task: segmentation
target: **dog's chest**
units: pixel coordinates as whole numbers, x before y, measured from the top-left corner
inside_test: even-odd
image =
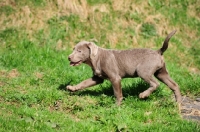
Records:
[[[95,71],[93,68],[93,73],[94,75],[104,79],[107,79],[108,78],[107,74],[99,69],[95,69]]]
[[[107,78],[107,76],[106,76],[104,72],[104,74],[99,70],[98,69],[94,71],[94,75],[99,77],[102,78]]]

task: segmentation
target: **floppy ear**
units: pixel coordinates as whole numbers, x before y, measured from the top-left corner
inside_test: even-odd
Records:
[[[98,50],[98,46],[96,46],[93,42],[89,42],[87,45],[90,50],[90,58],[93,59],[97,54]]]

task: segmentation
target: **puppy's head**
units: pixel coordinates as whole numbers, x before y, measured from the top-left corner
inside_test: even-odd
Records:
[[[70,62],[71,67],[72,66],[76,66],[82,64],[80,63],[85,63],[85,62],[90,60],[91,59],[95,57],[98,51],[98,48],[94,43],[85,41],[82,41],[77,44],[76,45],[73,49],[73,51],[69,56],[68,58]]]

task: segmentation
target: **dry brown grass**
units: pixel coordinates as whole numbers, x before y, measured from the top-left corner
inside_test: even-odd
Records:
[[[46,2],[46,6],[44,7],[35,9],[26,5],[27,6],[23,6],[19,8],[21,9],[16,8],[15,4],[13,0],[2,0],[0,3],[1,6],[5,5],[9,5],[15,9],[16,11],[15,13],[9,16],[4,16],[6,15],[1,16],[0,24],[1,26],[1,30],[4,29],[9,26],[24,27],[29,31],[43,29],[46,25],[46,21],[54,16],[60,16],[65,15],[76,14],[80,16],[83,20],[88,18],[88,16],[92,16],[97,18],[96,19],[100,21],[102,17],[102,12],[107,13],[111,10],[107,4],[101,4],[92,6],[88,4],[86,0],[56,0],[56,2]],[[156,25],[158,35],[165,35],[173,29],[175,28],[179,31],[178,27],[175,27],[169,26],[169,20],[164,16],[155,12],[153,8],[149,5],[147,1],[143,1],[135,3],[131,0],[127,0],[123,1],[119,0],[113,0],[112,3],[112,8],[116,11],[126,12],[130,11],[132,12],[136,12],[141,16],[144,18],[142,22],[143,24],[147,22]],[[139,32],[140,27],[141,23],[137,23],[133,20],[128,22],[124,19],[121,19],[120,16],[118,20],[117,26],[120,25],[125,26],[125,27],[131,23],[135,24],[136,26],[136,33]],[[199,13],[192,7],[194,6],[190,6],[190,10],[189,8],[188,13],[190,15],[198,18]],[[100,11],[101,13],[97,13],[95,12],[96,10]],[[92,26],[97,27],[94,22]]]
[[[193,4],[194,5],[189,5],[189,7],[187,11],[187,14],[190,16],[194,17],[199,20],[200,20],[200,7],[196,7],[196,5],[200,5],[200,1],[198,0],[196,4],[195,5]]]
[[[58,10],[62,13],[67,14],[69,15],[70,13],[77,14],[82,18],[87,18],[89,13],[88,7],[89,9],[89,7],[86,0],[78,0],[80,1],[76,0],[57,0],[58,8]]]
[[[14,9],[16,10],[15,13],[14,13],[9,16],[4,16],[6,15],[1,16],[0,25],[0,30],[4,30],[4,29],[12,27],[17,28],[22,28],[26,30],[31,37],[34,32],[35,31],[46,28],[46,20],[47,20],[53,16],[51,15],[55,14],[49,10],[35,10],[31,8],[28,6],[24,6],[22,7]],[[14,6],[13,8],[15,8]]]
[[[88,22],[87,17],[94,18],[90,20],[91,26],[96,30],[98,30],[102,27],[97,23],[102,20],[102,13],[109,13],[111,10],[107,4],[101,4],[92,6],[88,5],[87,0],[58,0],[56,1],[57,7],[56,7],[55,3],[47,2],[46,6],[42,8],[37,8],[37,10],[28,6],[28,5],[20,7],[20,9],[16,8],[11,4],[14,1],[10,0],[7,1],[5,0],[0,4],[4,3],[4,5],[11,5],[16,11],[15,13],[9,16],[1,16],[0,24],[1,30],[2,30],[8,27],[21,27],[25,28],[27,32],[31,35],[36,31],[42,29],[46,29],[47,27],[46,21],[54,16],[59,16],[66,15],[75,14],[79,15],[82,20]],[[166,18],[160,14],[154,14],[154,10],[150,7],[146,1],[135,3],[130,0],[120,1],[122,0],[114,0],[112,4],[113,10],[119,11],[125,13],[129,11],[136,12],[140,15],[144,17],[142,23],[137,23],[133,20],[129,21],[120,17],[116,20],[116,24],[114,28],[115,33],[111,32],[108,36],[111,36],[111,40],[113,45],[113,38],[114,38],[113,34],[120,34],[119,36],[124,35],[119,33],[122,31],[118,31],[120,26],[123,27],[127,27],[132,24],[135,28],[136,36],[134,36],[133,41],[137,43],[136,39],[140,39],[139,38],[138,34],[140,31],[141,24],[147,22],[156,25],[158,35],[162,36],[171,31],[174,27],[169,28],[169,24]],[[100,12],[96,12],[97,9]]]
[[[1,16],[0,24],[1,26],[1,30],[11,26],[18,27],[25,27],[27,31],[31,34],[34,30],[38,30],[43,29],[46,27],[46,21],[54,16],[60,16],[65,15],[76,14],[80,16],[83,20],[87,18],[89,17],[87,16],[97,17],[97,20],[101,21],[102,17],[102,12],[107,13],[111,12],[110,11],[109,6],[105,4],[101,4],[92,6],[88,5],[86,0],[79,0],[81,1],[75,0],[57,0],[57,8],[55,4],[56,3],[48,2],[47,2],[46,6],[42,8],[37,8],[37,10],[28,6],[28,5],[20,7],[20,9],[16,8],[13,4],[10,4],[14,2],[11,0],[7,0],[9,1],[4,0],[1,4],[2,5],[9,5],[13,7],[16,11],[15,13],[9,16]],[[118,11],[125,12],[129,11],[131,7],[132,8],[134,12],[135,10],[140,16],[140,14],[145,16],[145,18],[143,22],[148,22],[159,25],[158,33],[160,34],[163,29],[163,27],[166,28],[168,24],[161,15],[156,14],[154,15],[149,15],[152,11],[153,10],[149,7],[147,2],[144,2],[136,4],[134,3],[130,0],[122,1],[118,0],[114,0],[112,5],[113,9]],[[128,22],[124,19],[119,18],[117,21],[116,26],[123,26],[125,27],[131,23],[135,24],[133,25],[139,25],[135,28],[137,33],[141,24],[135,23],[134,21]],[[154,20],[156,19],[160,19],[160,23],[156,23]],[[94,27],[98,27],[94,21],[92,26]],[[96,10],[100,11],[100,13],[95,13]],[[165,21],[165,23],[162,22]],[[146,9],[149,8],[148,10]]]

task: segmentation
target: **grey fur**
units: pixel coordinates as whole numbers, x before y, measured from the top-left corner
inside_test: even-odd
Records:
[[[178,84],[171,79],[166,69],[165,63],[164,61],[163,54],[168,47],[168,42],[173,35],[174,35],[176,31],[172,31],[166,38],[162,46],[159,50],[143,49],[115,50],[101,48],[96,45],[92,42],[82,41],[77,44],[74,49],[72,54],[70,54],[68,58],[70,62],[70,65],[74,66],[78,65],[82,63],[88,64],[92,69],[94,74],[93,77],[86,80],[74,86],[69,86],[65,87],[69,90],[74,91],[82,89],[102,83],[104,79],[108,79],[112,83],[114,94],[116,97],[116,102],[119,106],[123,98],[121,86],[121,79],[128,77],[139,77],[151,85],[149,88],[143,92],[139,94],[139,98],[145,98],[149,96],[159,86],[159,82],[154,78],[154,76],[162,82],[164,83],[174,92],[177,102],[181,102],[181,95]]]

